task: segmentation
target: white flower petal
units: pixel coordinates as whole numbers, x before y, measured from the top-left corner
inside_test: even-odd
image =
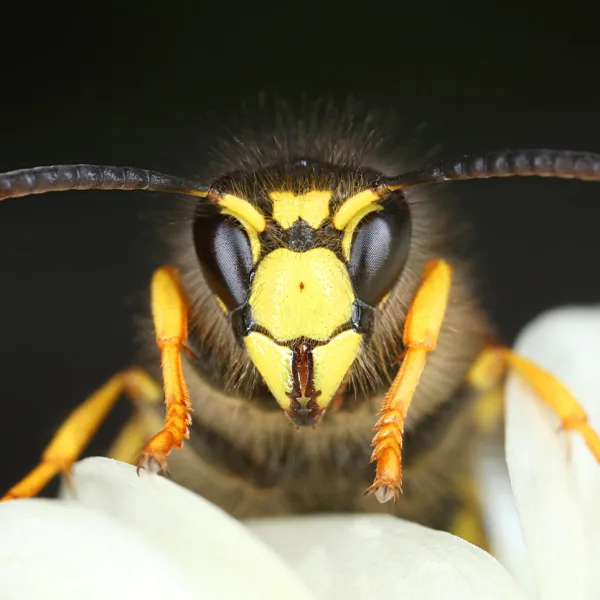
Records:
[[[600,578],[597,565],[600,555],[600,518],[597,512],[597,500],[600,495],[600,467],[592,457],[579,436],[559,431],[559,419],[515,376],[510,376],[507,387],[507,460],[516,501],[532,566],[542,600],[600,598]],[[600,309],[571,308],[552,311],[535,320],[523,333],[516,344],[516,350],[551,372],[567,385],[589,413],[592,425],[598,430],[600,423]]]
[[[460,539],[449,534],[432,530],[388,515],[321,515],[247,521],[247,525],[291,564],[321,599],[368,600],[379,598],[410,600],[517,600],[524,597],[514,581],[499,563],[488,554]]]
[[[109,515],[146,536],[148,543],[176,561],[199,589],[216,598],[255,599],[279,598],[306,600],[314,597],[289,567],[273,552],[239,522],[201,497],[162,477],[142,471],[138,478],[134,467],[110,459],[92,458],[75,464],[73,479],[73,497],[83,505]]]
[[[107,600],[130,600],[137,597],[146,600],[164,600],[171,597],[180,600],[218,599],[214,594],[201,595],[179,566],[170,558],[147,543],[146,539],[135,531],[129,530],[113,519],[77,505],[49,500],[33,499],[0,504],[0,597],[4,600],[44,599],[49,600]]]
[[[488,533],[491,552],[516,580],[524,591],[531,597],[535,597],[535,583],[533,578],[525,545],[521,526],[507,469],[504,449],[498,445],[490,444],[481,450],[477,458],[478,483],[482,500],[482,511]]]

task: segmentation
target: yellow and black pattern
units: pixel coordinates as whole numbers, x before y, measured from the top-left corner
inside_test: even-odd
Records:
[[[316,424],[333,398],[358,355],[365,335],[370,335],[374,308],[357,296],[357,285],[351,269],[360,270],[361,266],[352,262],[353,241],[360,223],[370,214],[383,210],[385,204],[398,214],[406,216],[404,196],[401,192],[387,194],[376,185],[380,174],[369,171],[350,170],[305,160],[298,161],[253,173],[249,176],[238,175],[217,181],[212,195],[222,214],[232,218],[247,236],[250,248],[243,251],[238,232],[231,230],[230,243],[236,235],[239,252],[245,259],[235,273],[226,275],[224,285],[215,290],[220,306],[231,311],[236,333],[274,397],[293,422],[299,425]],[[198,237],[211,236],[200,218]],[[402,269],[405,258],[399,257],[393,277]],[[219,296],[219,290],[230,288],[226,298]],[[407,250],[406,244],[397,239],[398,246]]]

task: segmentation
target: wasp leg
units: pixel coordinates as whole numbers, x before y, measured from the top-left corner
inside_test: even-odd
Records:
[[[559,418],[564,429],[576,431],[581,435],[593,456],[600,462],[600,438],[594,429],[589,425],[586,413],[566,387],[557,379],[530,361],[520,356],[508,349],[499,349],[508,367],[512,367],[515,372],[530,385],[540,399],[544,401]]]
[[[451,533],[489,552],[489,547],[486,529],[482,514],[479,494],[474,480],[470,477],[466,476],[458,482],[457,490],[461,499],[461,505],[454,516],[448,530]]]
[[[468,376],[469,383],[483,390],[490,389],[501,381],[509,367],[513,369],[533,390],[540,399],[547,404],[559,418],[564,429],[576,431],[581,435],[594,457],[600,462],[600,438],[588,422],[586,413],[566,387],[556,378],[538,366],[509,349],[501,347],[491,347],[484,350],[472,368]]]
[[[139,368],[131,368],[115,375],[73,411],[59,429],[43,453],[40,464],[5,494],[1,501],[34,496],[46,486],[52,478],[61,473],[69,473],[71,466],[87,445],[120,396],[124,394],[137,403],[157,403],[162,397],[162,389],[149,375]]]
[[[497,350],[492,348],[486,348],[480,354],[467,374],[466,381],[467,385],[480,394],[473,408],[477,430],[486,436],[500,433],[504,409],[502,385],[506,369],[504,360]],[[458,479],[456,487],[457,495],[460,500],[460,506],[454,516],[448,530],[455,535],[470,542],[489,552],[488,536],[481,508],[481,498],[473,473],[466,473]]]
[[[138,464],[138,469],[146,468],[152,471],[166,471],[166,458],[174,448],[181,449],[184,439],[189,438],[188,427],[191,423],[191,401],[183,374],[181,354],[187,337],[188,307],[186,296],[180,283],[177,270],[172,267],[160,267],[153,275],[151,288],[153,317],[156,333],[156,342],[161,354],[164,392],[166,410],[163,428],[146,444],[142,451],[142,457]]]
[[[490,434],[497,430],[504,414],[503,382],[506,374],[506,361],[496,347],[488,347],[481,352],[467,374],[466,382],[481,394],[475,406],[475,417],[479,430]]]
[[[402,480],[401,458],[404,421],[415,390],[426,362],[426,355],[435,348],[447,305],[451,285],[452,269],[445,261],[435,260],[427,263],[423,279],[407,316],[403,334],[403,343],[405,350],[401,366],[390,388],[384,398],[379,420],[374,429],[376,433],[371,444],[375,447],[371,457],[371,462],[377,462],[375,479],[367,491],[375,493],[381,503],[398,498]]]

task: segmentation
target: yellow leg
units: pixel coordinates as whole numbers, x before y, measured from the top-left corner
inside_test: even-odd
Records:
[[[140,411],[136,412],[123,427],[107,453],[107,457],[131,464],[135,464],[145,443],[147,441],[149,429],[143,415]]]
[[[402,480],[401,457],[404,423],[409,406],[426,362],[426,354],[435,349],[447,305],[450,290],[452,269],[445,261],[435,260],[426,265],[423,282],[419,288],[408,314],[403,334],[403,343],[405,350],[401,366],[384,399],[381,412],[381,416],[374,429],[376,433],[373,440],[374,449],[370,462],[377,462],[375,480],[367,491],[375,493],[381,503],[398,498]]]
[[[68,473],[72,464],[80,455],[120,396],[124,394],[139,403],[150,403],[159,401],[162,396],[162,391],[159,385],[141,369],[131,368],[114,376],[73,411],[59,429],[43,453],[40,464],[16,485],[9,490],[1,500],[3,501],[34,496],[49,483],[52,478],[61,473]]]
[[[458,492],[463,503],[457,512],[448,530],[455,535],[489,552],[487,537],[480,507],[480,501],[477,488],[474,481],[470,476],[466,475],[458,481]]]
[[[492,435],[499,430],[504,409],[502,381],[505,373],[505,362],[496,349],[489,348],[482,351],[467,374],[466,381],[467,385],[475,390],[479,396],[474,407],[474,416],[477,428],[484,435]],[[455,535],[472,543],[489,552],[487,533],[481,510],[481,501],[479,491],[472,473],[464,473],[459,478],[456,485],[457,493],[462,502],[448,530]]]
[[[508,349],[501,349],[502,355],[507,365],[513,368],[532,388],[540,398],[553,410],[560,420],[564,429],[576,431],[582,436],[593,456],[600,462],[600,438],[588,422],[586,413],[566,387],[557,379],[530,361],[520,356]]]
[[[469,373],[468,381],[483,390],[490,390],[502,380],[508,368],[512,368],[536,393],[539,398],[548,405],[559,418],[564,429],[573,430],[581,435],[594,457],[600,462],[600,438],[588,423],[587,415],[568,389],[559,380],[530,361],[518,355],[510,349],[499,347],[491,347],[484,350]]]
[[[482,351],[469,371],[466,380],[469,385],[480,393],[475,408],[475,417],[478,427],[482,432],[491,434],[499,428],[504,412],[504,398],[503,381],[506,370],[506,362],[497,348],[489,347]]]
[[[146,468],[152,471],[166,470],[166,458],[174,448],[181,449],[184,440],[189,437],[188,427],[191,423],[191,403],[186,383],[183,376],[181,352],[185,347],[187,336],[188,305],[185,294],[181,286],[177,270],[171,267],[163,267],[156,271],[152,280],[152,310],[156,333],[156,342],[161,352],[164,392],[166,408],[165,421],[162,430],[151,439],[142,450],[142,457],[138,464],[138,473],[140,468]]]
[[[149,432],[155,432],[161,430],[163,419],[158,411],[152,410],[147,410],[147,406],[154,406],[163,401],[163,391],[159,384],[155,384],[159,393],[153,400],[152,404],[141,405],[136,402],[136,412],[126,423],[120,431],[107,453],[110,458],[131,464],[136,464],[140,456],[141,452],[149,437]]]

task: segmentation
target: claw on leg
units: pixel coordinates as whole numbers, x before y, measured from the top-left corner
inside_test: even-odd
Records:
[[[385,447],[375,460],[377,460],[377,475],[372,485],[368,488],[366,493],[374,493],[379,502],[384,503],[392,500],[395,501],[399,498],[399,493],[401,489],[401,457],[395,448],[389,447]]]
[[[166,459],[162,465],[155,459],[149,456],[145,455],[137,463],[136,472],[139,477],[140,474],[140,470],[145,470],[152,474],[167,473]]]

